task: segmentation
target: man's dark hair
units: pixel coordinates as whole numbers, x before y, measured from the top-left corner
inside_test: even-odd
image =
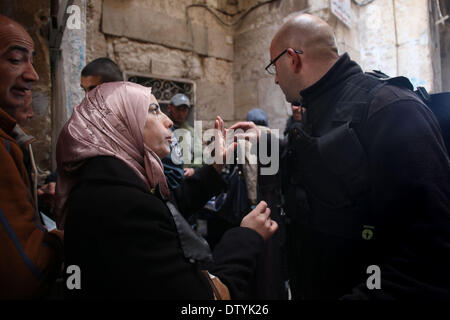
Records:
[[[103,83],[108,82],[123,81],[123,77],[122,73],[120,69],[116,63],[110,59],[106,57],[102,57],[96,59],[92,61],[84,67],[81,73],[81,77],[94,76],[100,76]]]

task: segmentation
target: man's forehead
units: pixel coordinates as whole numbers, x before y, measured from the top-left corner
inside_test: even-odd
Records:
[[[271,43],[269,51],[271,56],[273,55],[275,56],[279,54],[275,52],[279,51],[278,50],[278,46],[279,47],[277,39],[274,37]],[[272,57],[270,58],[275,58],[273,57]]]
[[[25,49],[31,54],[34,50],[34,43],[32,39],[29,35],[20,25],[13,23],[9,23],[7,24],[0,24],[0,54],[2,54],[8,50],[13,49],[16,47]]]

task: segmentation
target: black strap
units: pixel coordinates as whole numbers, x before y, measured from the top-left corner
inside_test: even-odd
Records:
[[[212,254],[209,246],[206,240],[194,232],[194,231],[175,206],[175,205],[168,201],[167,200],[166,204],[174,220],[182,249],[185,257],[191,261],[189,262],[212,262]]]

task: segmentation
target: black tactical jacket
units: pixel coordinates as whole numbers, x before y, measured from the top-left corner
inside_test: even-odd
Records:
[[[291,127],[288,144],[282,156],[282,181],[286,212],[289,223],[288,249],[291,271],[291,287],[295,299],[406,299],[425,298],[429,299],[450,298],[450,166],[438,124],[432,112],[409,90],[384,83],[363,73],[359,66],[345,53],[321,80],[300,93],[307,111],[304,121]],[[379,267],[379,272],[374,272],[371,266]],[[376,280],[379,274],[380,284]]]

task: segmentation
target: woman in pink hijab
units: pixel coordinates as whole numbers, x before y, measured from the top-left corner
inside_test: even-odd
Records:
[[[65,266],[77,265],[81,273],[81,283],[74,283],[71,289],[66,290],[66,297],[73,298],[221,299],[228,298],[245,298],[256,263],[256,258],[263,248],[264,240],[268,239],[277,229],[277,224],[270,219],[270,210],[263,201],[242,220],[241,226],[228,231],[212,253],[205,240],[194,233],[184,218],[200,209],[210,198],[222,190],[224,183],[218,173],[221,169],[220,163],[203,167],[171,194],[168,189],[160,158],[167,156],[170,151],[172,122],[161,110],[150,89],[133,83],[125,82],[104,83],[87,94],[61,132],[57,147],[58,178],[57,187],[57,211],[59,227],[65,230]],[[215,127],[219,132],[216,148],[225,154],[223,121],[218,116]]]

